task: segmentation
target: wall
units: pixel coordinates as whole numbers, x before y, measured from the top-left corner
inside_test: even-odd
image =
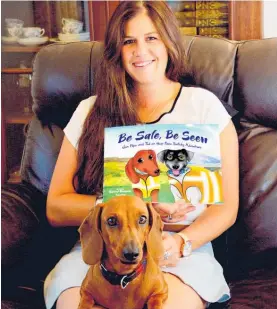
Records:
[[[263,10],[263,36],[264,38],[277,37],[277,0],[266,0],[264,1]]]

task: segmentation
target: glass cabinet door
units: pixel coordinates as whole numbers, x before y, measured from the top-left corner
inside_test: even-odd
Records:
[[[20,166],[27,127],[33,115],[32,110],[31,85],[32,73],[32,64],[35,54],[44,46],[56,42],[65,42],[90,41],[91,37],[91,33],[89,5],[88,1],[1,1],[1,68],[2,130],[1,136],[2,154],[2,160],[1,164],[2,170],[2,185],[5,181],[14,182],[20,182]]]

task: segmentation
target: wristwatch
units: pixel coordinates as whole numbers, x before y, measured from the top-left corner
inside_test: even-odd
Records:
[[[189,257],[191,255],[192,251],[192,244],[191,240],[188,239],[187,235],[183,232],[179,232],[178,234],[183,240],[183,244],[181,246],[181,253],[182,257]]]

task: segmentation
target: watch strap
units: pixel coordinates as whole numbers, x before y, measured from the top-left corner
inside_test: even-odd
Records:
[[[186,257],[190,256],[190,255],[192,251],[192,245],[191,241],[184,232],[180,232],[178,233],[179,235],[183,240],[184,241],[182,245],[181,246],[181,253],[182,257]]]

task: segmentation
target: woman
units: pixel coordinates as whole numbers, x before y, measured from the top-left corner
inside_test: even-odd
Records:
[[[217,237],[235,222],[238,208],[238,145],[236,133],[230,117],[218,99],[211,93],[204,89],[181,86],[180,80],[185,68],[183,60],[185,54],[182,45],[177,23],[174,15],[164,2],[122,1],[112,16],[108,26],[105,41],[104,56],[97,79],[96,91],[97,95],[81,102],[64,131],[65,136],[50,186],[47,204],[47,216],[53,226],[79,226],[101,195],[103,176],[103,132],[105,127],[143,123],[217,123],[221,131],[220,135],[223,179],[224,205],[210,205],[204,213],[189,226],[184,226],[182,233],[166,233],[164,237],[165,259],[161,263],[169,289],[169,296],[163,309],[204,308],[209,302],[226,301],[230,296],[229,290],[222,273],[222,269],[214,257],[210,241]],[[88,268],[82,260],[79,242],[69,254],[64,256],[47,278],[45,284],[45,297],[47,308],[51,309],[55,302],[58,309],[78,308],[80,286]],[[173,205],[156,204],[155,208],[161,215],[165,222],[177,222],[183,220],[186,213],[195,208],[181,201]],[[182,249],[186,239],[191,240],[192,252],[188,259],[182,258]],[[92,308],[101,308],[99,305]]]

